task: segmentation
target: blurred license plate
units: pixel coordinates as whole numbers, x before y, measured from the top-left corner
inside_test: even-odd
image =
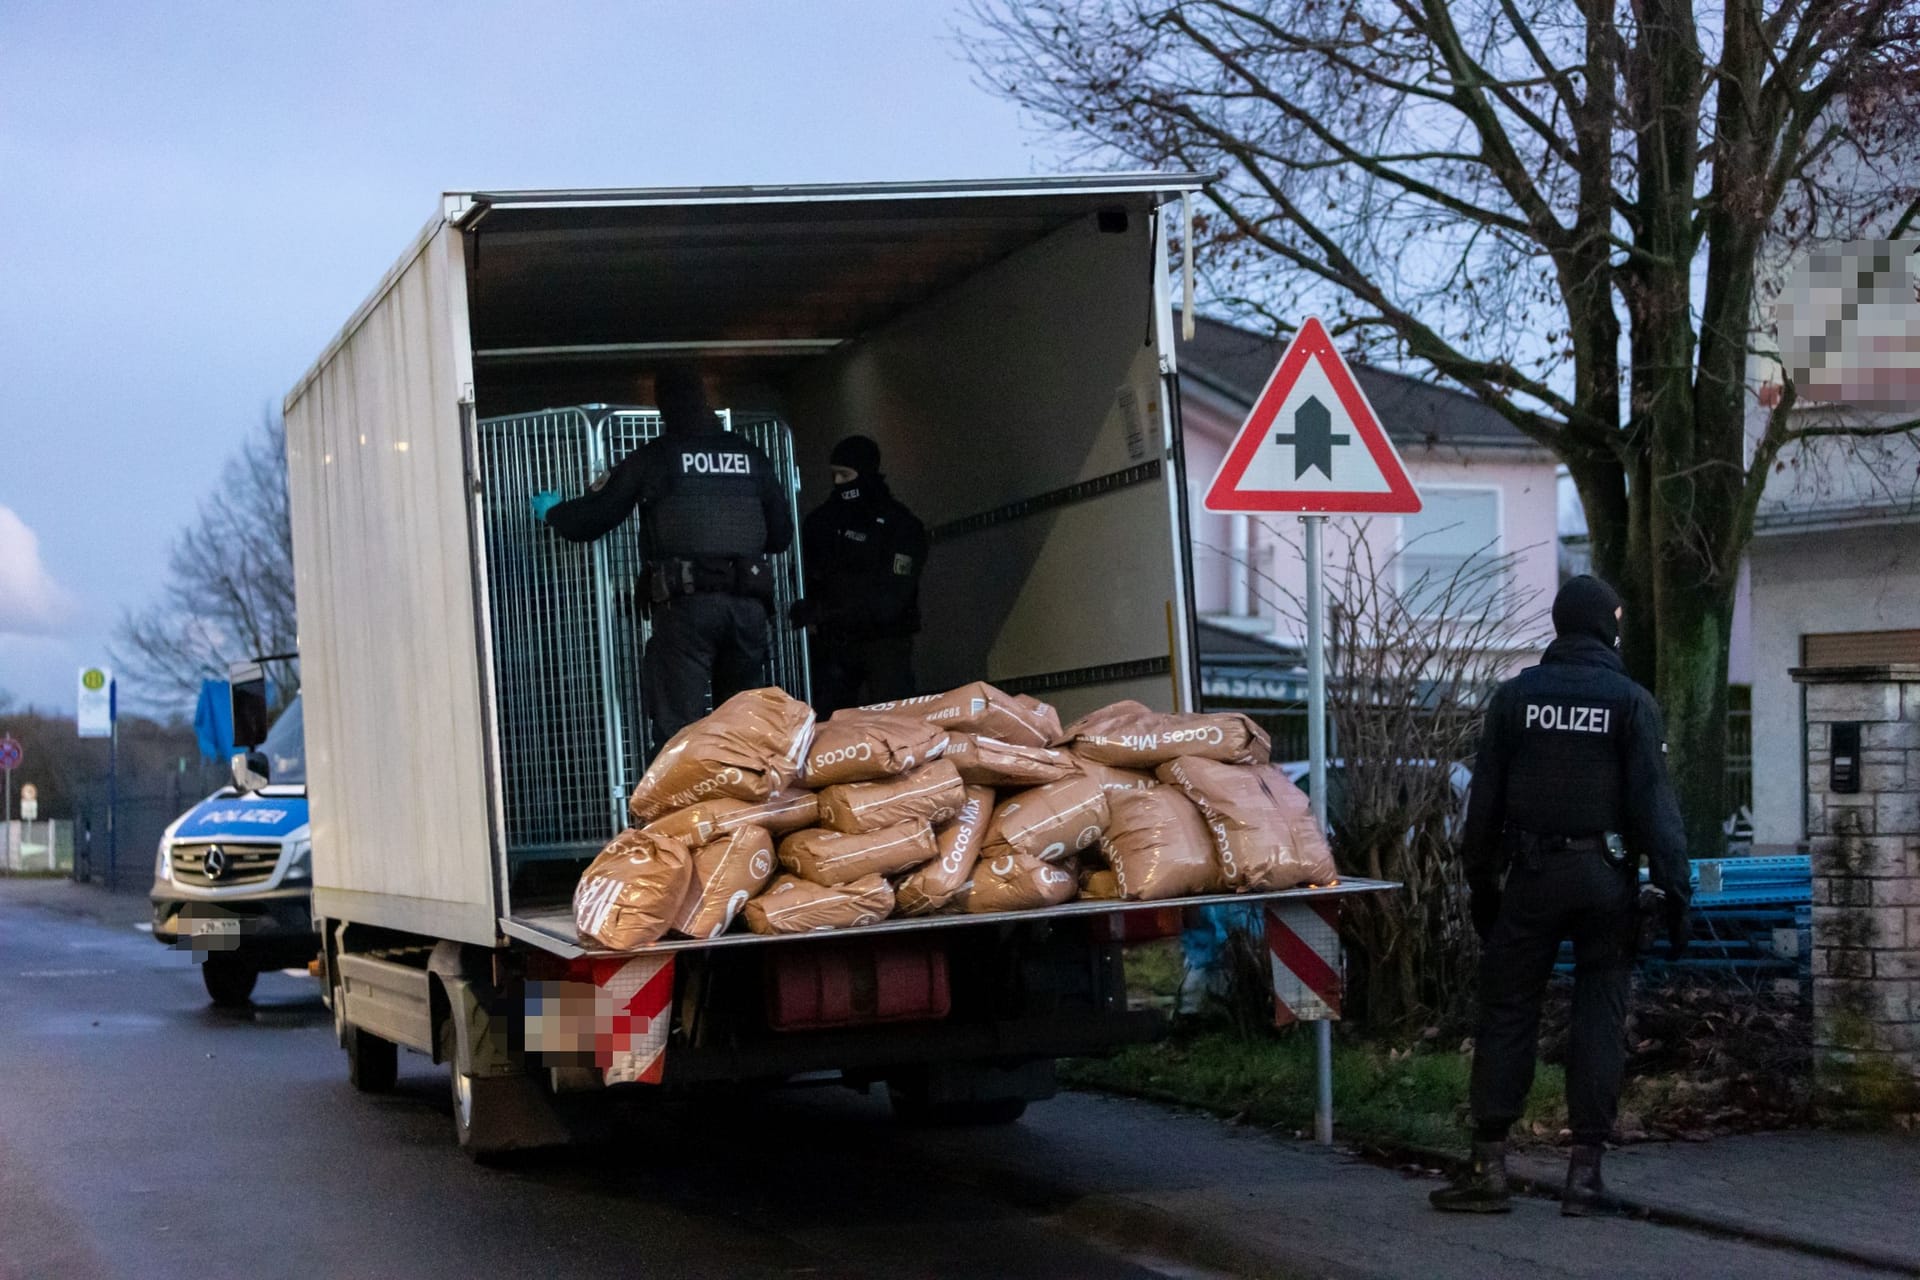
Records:
[[[241,937],[241,921],[237,918],[214,918],[210,919],[197,919],[187,922],[186,936],[196,949],[211,950],[225,950],[237,946]]]

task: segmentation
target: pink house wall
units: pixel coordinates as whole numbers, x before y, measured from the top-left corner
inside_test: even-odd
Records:
[[[1467,450],[1397,445],[1417,487],[1454,486],[1496,490],[1499,495],[1501,552],[1516,554],[1515,590],[1533,598],[1531,607],[1543,613],[1558,585],[1558,550],[1556,466],[1545,451],[1506,449]],[[1233,518],[1205,511],[1200,502],[1240,424],[1192,395],[1183,399],[1183,426],[1192,529],[1196,602],[1202,616],[1217,617],[1230,613],[1233,577],[1246,572],[1233,552]],[[1293,516],[1250,517],[1247,532],[1251,560],[1258,570],[1252,611],[1265,621],[1264,632],[1285,643],[1299,640],[1284,597],[1304,593],[1304,566],[1299,552],[1300,524]],[[1326,558],[1330,569],[1344,562],[1347,538],[1365,537],[1377,562],[1385,562],[1399,543],[1401,521],[1395,517],[1373,517],[1364,521],[1329,519]],[[1513,635],[1515,648],[1531,648],[1536,635]]]

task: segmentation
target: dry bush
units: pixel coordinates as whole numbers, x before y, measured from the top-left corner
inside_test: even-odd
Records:
[[[1468,557],[1450,572],[1415,569],[1402,559],[1419,551],[1418,538],[1383,556],[1363,534],[1329,538],[1327,664],[1330,772],[1329,811],[1336,859],[1343,874],[1399,882],[1398,892],[1346,899],[1343,918],[1352,969],[1349,1013],[1381,1028],[1456,1022],[1466,1010],[1477,947],[1466,912],[1465,877],[1456,841],[1482,709],[1493,687],[1538,648],[1545,638],[1545,604],[1538,591],[1516,586],[1516,553],[1498,554],[1490,548]],[[1306,634],[1304,599],[1269,577],[1261,594],[1300,637]]]

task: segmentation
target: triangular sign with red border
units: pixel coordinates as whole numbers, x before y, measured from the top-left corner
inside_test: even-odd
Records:
[[[1206,510],[1221,513],[1333,513],[1412,514],[1423,506],[1402,462],[1350,370],[1317,317],[1308,319],[1294,336],[1231,445],[1203,500]]]

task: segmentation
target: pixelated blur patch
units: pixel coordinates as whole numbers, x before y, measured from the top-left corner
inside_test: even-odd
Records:
[[[1798,264],[1776,306],[1782,358],[1800,400],[1888,408],[1920,407],[1920,240],[1850,242],[1817,248]]]

